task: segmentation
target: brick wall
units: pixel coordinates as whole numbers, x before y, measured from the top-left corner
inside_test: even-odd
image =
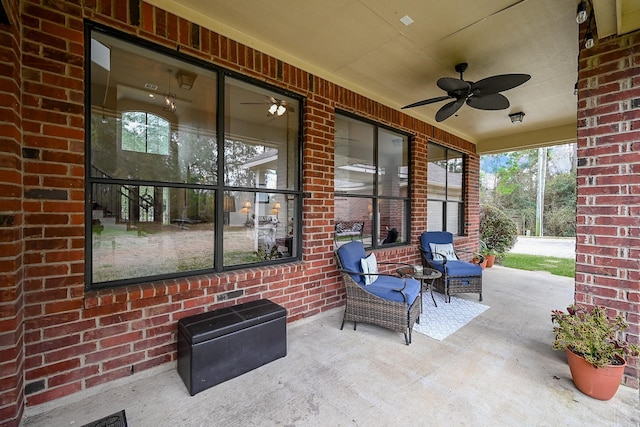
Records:
[[[4,2],[6,14],[9,18],[9,25],[0,24],[0,118],[0,189],[0,392],[0,424],[8,426],[17,426],[24,410],[23,377],[24,351],[23,347],[24,335],[22,244],[22,224],[23,220],[21,195],[22,189],[22,148],[20,98],[20,51],[18,9],[18,1]]]
[[[640,108],[640,31],[630,34],[601,40],[594,48],[581,51],[579,69],[578,122],[578,158],[577,181],[578,189],[576,291],[575,298],[577,303],[606,306],[612,315],[620,312],[630,324],[626,338],[638,344],[640,332],[640,208]],[[625,372],[624,384],[638,388],[638,358],[630,360]]]
[[[287,308],[290,322],[343,305],[344,293],[333,259],[334,214],[333,209],[333,138],[336,107],[413,134],[412,209],[412,243],[426,227],[426,142],[431,140],[469,154],[469,170],[477,172],[479,161],[472,144],[343,88],[144,3],[133,1],[92,0],[81,2],[23,0],[20,19],[23,29],[20,41],[14,29],[1,29],[0,36],[8,40],[2,46],[13,60],[12,78],[0,80],[0,96],[10,96],[16,119],[2,135],[11,134],[0,164],[0,186],[11,190],[9,200],[17,204],[13,222],[0,230],[9,233],[13,257],[24,261],[4,263],[15,283],[3,295],[13,295],[3,303],[3,322],[17,318],[17,334],[8,336],[16,353],[24,352],[24,364],[12,366],[14,396],[3,396],[8,408],[19,416],[24,405],[20,391],[23,387],[27,406],[40,404],[147,369],[176,360],[176,323],[181,317],[258,298],[269,298]],[[199,58],[243,73],[307,97],[303,113],[303,233],[302,262],[87,292],[84,287],[84,136],[84,50],[83,17],[109,26]],[[401,246],[382,250],[388,260],[415,263],[420,258],[415,246]],[[478,205],[477,175],[469,181],[468,207]],[[477,218],[469,217],[470,242],[477,237]],[[24,335],[19,334],[22,313],[24,317]],[[1,415],[0,424],[14,415]],[[4,307],[15,307],[16,317]]]

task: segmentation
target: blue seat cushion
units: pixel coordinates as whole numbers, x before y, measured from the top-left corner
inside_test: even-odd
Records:
[[[343,269],[355,272],[362,272],[361,263],[361,259],[366,258],[366,253],[363,244],[357,241],[353,241],[345,244],[340,247],[337,252],[339,258],[342,265]],[[364,275],[351,274],[352,279],[357,283],[361,285],[365,285]]]
[[[383,276],[379,276],[375,282],[363,288],[367,291],[381,298],[388,300],[399,302],[405,302],[401,293],[393,290],[394,289],[399,289],[403,287],[403,281],[400,277]],[[414,279],[406,278],[406,286],[403,292],[405,293],[409,306],[413,303],[420,292],[420,282]]]
[[[431,260],[430,263],[433,268],[445,274],[445,267],[447,276],[454,277],[465,277],[482,276],[482,268],[478,265],[459,260],[448,260],[444,266],[442,261]]]

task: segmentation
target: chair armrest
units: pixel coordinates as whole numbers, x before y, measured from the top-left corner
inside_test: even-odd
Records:
[[[346,273],[351,275],[366,276],[381,276],[392,277],[396,279],[402,278],[399,275],[383,273],[367,273],[352,271],[344,269],[339,269],[338,271],[342,273]]]
[[[390,274],[382,273],[369,273],[357,272],[344,269],[338,269],[339,272],[348,274],[352,275],[365,276],[382,276],[391,277],[395,279],[402,279],[403,284],[402,288],[391,288],[393,291],[402,293],[403,298],[404,302],[407,303],[407,297],[403,290],[406,288],[406,282],[405,278]],[[366,290],[366,286],[357,285],[363,289]],[[389,264],[394,264],[393,262]]]
[[[429,260],[426,256],[427,253],[431,254],[435,254],[439,255],[442,259],[442,265],[445,266],[448,260],[444,254],[430,251],[423,248],[424,247],[419,247],[422,256],[423,264],[423,266],[425,262],[430,265]],[[426,266],[428,266],[428,265],[424,265]]]
[[[413,265],[412,264],[397,262],[380,262],[380,261],[376,264],[381,265],[395,265],[400,266],[413,267]]]
[[[480,259],[480,263],[481,263],[485,260],[485,256],[478,252],[466,250],[461,250],[455,250],[457,256],[457,253],[468,254],[472,255],[474,257],[479,257]]]

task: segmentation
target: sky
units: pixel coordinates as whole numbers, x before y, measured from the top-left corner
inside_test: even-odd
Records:
[[[548,167],[551,174],[555,174],[569,172],[571,169],[571,164],[572,160],[575,161],[574,156],[575,144],[566,144],[550,147],[548,147],[548,152],[550,155]],[[505,166],[508,160],[508,153],[502,153],[500,154],[484,155],[480,157],[480,168],[483,173],[488,174],[493,174],[495,170]]]

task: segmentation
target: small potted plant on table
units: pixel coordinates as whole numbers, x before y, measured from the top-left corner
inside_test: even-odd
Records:
[[[589,310],[582,306],[572,305],[567,309],[567,313],[557,310],[552,311],[552,319],[556,338],[553,343],[553,350],[566,350],[570,370],[574,383],[579,390],[592,397],[602,400],[609,400],[614,396],[621,382],[628,357],[640,355],[640,347],[626,342],[620,338],[621,333],[629,326],[620,314],[611,320],[607,315],[606,308],[598,306]]]

